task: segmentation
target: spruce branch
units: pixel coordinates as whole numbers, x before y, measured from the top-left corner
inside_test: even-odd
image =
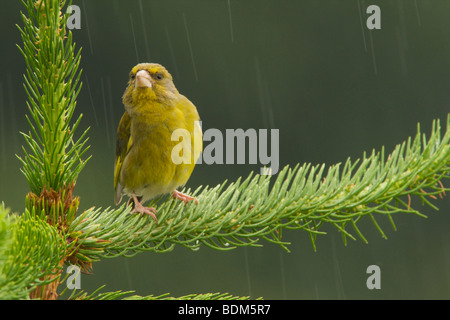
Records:
[[[75,217],[80,200],[72,195],[77,178],[87,159],[83,158],[88,148],[87,144],[86,129],[77,139],[74,134],[80,123],[82,114],[73,119],[77,98],[81,88],[79,64],[81,57],[81,49],[76,50],[71,31],[65,30],[69,14],[63,14],[62,10],[66,3],[66,0],[21,0],[27,12],[21,14],[24,26],[18,27],[24,46],[17,46],[25,59],[27,67],[24,77],[24,88],[28,99],[27,104],[30,114],[26,116],[31,131],[22,134],[27,145],[23,148],[24,157],[18,156],[23,166],[21,170],[27,179],[31,191],[26,197],[26,214],[40,220],[55,228],[64,241],[64,246],[60,246],[65,253],[51,256],[59,258],[58,262],[41,271],[46,277],[38,281],[39,285],[29,294],[30,298],[56,299],[57,295],[56,290],[62,267],[71,251],[73,244],[67,241],[65,232]],[[60,244],[54,241],[49,246]]]
[[[315,250],[317,236],[325,234],[322,226],[333,225],[342,235],[344,241],[359,238],[367,242],[359,227],[360,221],[370,220],[382,236],[387,237],[378,222],[380,217],[387,218],[396,231],[393,215],[404,213],[426,217],[411,205],[411,198],[421,199],[422,203],[437,209],[432,200],[448,191],[442,181],[450,177],[450,115],[447,119],[447,129],[442,136],[439,120],[434,121],[429,139],[418,129],[417,135],[398,146],[386,158],[384,147],[378,152],[373,151],[360,159],[330,166],[306,164],[285,167],[276,178],[252,173],[246,178],[230,183],[225,182],[213,187],[200,187],[191,193],[199,199],[199,204],[190,203],[186,205],[173,199],[150,204],[158,207],[158,225],[147,216],[129,215],[131,208],[124,206],[117,208],[91,208],[77,215],[79,200],[73,193],[77,177],[87,160],[83,158],[87,148],[87,129],[76,139],[74,133],[81,121],[81,115],[74,118],[76,101],[81,88],[79,65],[81,50],[76,51],[71,32],[65,29],[68,16],[61,13],[66,2],[62,0],[22,0],[28,15],[22,14],[23,26],[19,28],[24,47],[19,47],[27,66],[24,85],[28,100],[30,132],[23,134],[26,144],[23,157],[19,157],[31,190],[26,199],[25,213],[21,216],[9,215],[4,207],[0,206],[0,298],[32,298],[55,299],[63,264],[70,262],[89,272],[93,261],[120,256],[132,256],[143,251],[166,252],[178,245],[194,250],[204,246],[219,250],[228,250],[241,246],[261,246],[261,240],[272,242],[288,250],[288,243],[281,238],[284,229],[299,229],[308,233]],[[140,297],[121,291],[100,293],[100,289],[89,295],[83,292],[71,294],[71,298],[84,299],[173,299],[167,295]],[[230,299],[241,298],[225,294],[207,293],[184,296],[180,299]]]
[[[82,158],[88,148],[87,143],[86,130],[77,140],[73,135],[81,120],[82,114],[72,123],[77,98],[81,88],[79,64],[81,57],[81,49],[76,51],[71,31],[66,32],[66,23],[69,15],[61,13],[60,9],[65,5],[65,1],[53,0],[38,1],[32,0],[21,0],[27,11],[28,16],[21,12],[24,27],[17,26],[21,35],[23,47],[17,46],[25,59],[27,69],[24,78],[24,88],[28,98],[27,104],[30,116],[25,115],[32,131],[23,134],[28,148],[23,148],[24,156],[19,158],[23,165],[22,172],[26,177],[31,190],[35,194],[40,194],[44,188],[48,190],[61,190],[75,183],[79,173],[87,161]]]
[[[102,286],[93,292],[94,293],[88,294],[83,291],[78,292],[74,290],[68,299],[71,300],[115,300],[119,299],[126,300],[247,300],[251,298],[247,296],[234,296],[230,294],[226,293],[216,293],[194,294],[190,294],[178,297],[172,297],[169,293],[163,294],[157,296],[153,295],[143,296],[133,294],[135,291],[125,291],[103,292],[99,292],[106,286]]]
[[[34,292],[33,298],[39,298],[45,294],[56,294],[56,291],[52,293],[46,293],[36,288],[41,288],[44,290],[50,290],[54,286],[47,286],[52,283],[56,283],[57,276],[62,267],[61,260],[64,256],[66,252],[66,241],[59,233],[56,228],[26,211],[22,216],[7,215],[9,210],[0,205],[0,299],[26,299]],[[4,231],[8,235],[5,237],[1,236]]]
[[[343,164],[331,165],[326,172],[325,165],[314,166],[310,164],[298,165],[293,168],[286,166],[278,175],[271,188],[271,177],[251,173],[246,179],[229,184],[225,182],[215,187],[201,187],[193,192],[200,203],[184,205],[172,199],[163,202],[158,209],[158,224],[147,217],[129,214],[130,208],[106,209],[92,208],[79,215],[69,227],[68,232],[77,244],[72,259],[89,263],[106,257],[131,256],[142,251],[166,252],[179,245],[196,250],[202,245],[219,250],[228,250],[240,246],[261,246],[260,239],[278,244],[287,250],[288,243],[282,240],[282,229],[300,229],[309,233],[314,249],[317,236],[324,233],[320,228],[327,224],[334,226],[342,235],[344,242],[349,238],[353,240],[357,237],[367,242],[358,226],[362,219],[369,219],[384,238],[385,234],[376,220],[386,217],[396,231],[393,215],[403,213],[426,217],[411,205],[411,197],[420,198],[425,204],[437,209],[430,200],[443,195],[449,190],[440,182],[450,177],[450,116],[448,116],[446,133],[441,137],[440,120],[434,121],[429,139],[418,129],[416,136],[397,146],[386,160],[384,148],[379,152],[374,151],[353,162],[349,159]]]

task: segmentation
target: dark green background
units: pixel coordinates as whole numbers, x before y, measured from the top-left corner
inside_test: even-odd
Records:
[[[80,128],[90,127],[91,159],[78,179],[76,192],[81,198],[80,209],[113,206],[113,173],[115,130],[123,110],[121,98],[130,68],[138,62],[161,62],[173,75],[177,89],[197,105],[205,129],[276,128],[280,130],[280,166],[306,162],[331,164],[361,157],[364,151],[378,150],[384,145],[388,152],[415,133],[418,121],[428,133],[433,119],[439,118],[444,124],[449,110],[450,88],[450,2],[442,0],[368,1],[277,1],[273,0],[189,1],[143,1],[78,0],[82,15],[81,29],[73,32],[76,43],[82,47],[83,88],[78,100],[77,112],[85,114]],[[328,226],[317,242],[318,251],[314,253],[307,234],[301,231],[284,232],[285,239],[292,242],[289,253],[267,242],[262,248],[240,248],[227,252],[219,252],[203,247],[196,253],[180,247],[166,254],[141,253],[132,258],[107,259],[94,264],[94,275],[82,275],[81,285],[88,293],[106,283],[105,291],[134,289],[140,295],[170,293],[175,296],[193,293],[220,292],[272,299],[422,299],[450,297],[450,274],[449,197],[433,202],[441,209],[438,213],[417,204],[430,218],[425,219],[409,215],[396,215],[397,233],[384,218],[380,222],[388,237],[385,241],[368,220],[360,225],[369,243],[353,240],[345,247],[337,230]],[[21,42],[15,24],[22,25],[18,10],[23,10],[19,1],[3,0],[0,12],[0,199],[17,212],[22,212],[28,187],[15,154],[22,154],[21,147],[24,141],[17,131],[28,131],[24,115],[27,111],[23,86],[24,61],[15,45]],[[259,169],[260,165],[201,165],[196,168],[187,186],[216,185],[226,179],[233,180]],[[366,9],[372,3],[381,7],[381,30],[369,30],[365,27]],[[381,267],[381,290],[368,290],[366,269],[371,263]]]

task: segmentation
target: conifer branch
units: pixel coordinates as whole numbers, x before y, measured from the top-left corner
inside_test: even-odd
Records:
[[[23,147],[24,157],[17,156],[23,165],[21,170],[27,179],[31,191],[26,197],[25,214],[31,217],[28,221],[39,219],[55,229],[64,241],[62,248],[57,241],[50,242],[46,247],[56,246],[52,250],[64,249],[64,254],[54,256],[60,260],[50,268],[40,269],[46,276],[38,281],[40,285],[30,292],[30,298],[56,299],[58,282],[62,267],[71,251],[72,244],[66,242],[65,232],[75,217],[79,202],[78,198],[73,196],[73,190],[79,173],[87,161],[83,157],[88,148],[86,135],[87,130],[77,139],[74,134],[81,120],[81,113],[73,122],[76,100],[81,89],[79,64],[81,57],[81,50],[75,51],[71,30],[67,31],[66,26],[69,15],[62,12],[66,0],[21,0],[28,14],[21,13],[23,27],[18,26],[23,44],[18,47],[25,59],[27,67],[24,77],[24,87],[28,100],[29,115],[25,115],[30,127],[29,133],[23,133],[27,148]]]
[[[34,291],[40,286],[45,286],[57,279],[54,277],[49,277],[49,275],[57,275],[62,268],[60,262],[66,252],[66,241],[60,234],[57,229],[40,219],[35,217],[27,212],[21,216],[11,215],[7,216],[9,210],[0,205],[0,299],[27,299],[29,294]]]
[[[69,298],[71,300],[115,300],[119,299],[128,300],[247,300],[251,297],[245,296],[234,296],[227,293],[217,293],[195,294],[190,294],[178,297],[172,297],[168,293],[159,295],[157,296],[153,295],[143,296],[133,294],[135,291],[127,291],[101,292],[99,291],[105,287],[103,285],[92,293],[90,295],[83,291],[79,292],[74,291]]]
[[[252,174],[229,185],[225,182],[213,188],[200,186],[193,194],[199,201],[198,205],[192,203],[185,205],[172,199],[163,202],[158,208],[158,225],[151,219],[137,215],[129,215],[130,208],[123,206],[117,209],[89,209],[75,219],[69,230],[76,240],[75,260],[90,262],[106,257],[131,256],[142,251],[166,252],[172,250],[176,244],[196,250],[202,245],[219,250],[227,250],[240,246],[261,246],[260,239],[278,244],[287,250],[288,243],[282,240],[282,229],[300,229],[309,233],[314,249],[317,236],[323,233],[320,228],[326,224],[334,226],[342,235],[344,242],[349,238],[355,241],[357,237],[367,242],[358,226],[362,219],[369,219],[385,239],[385,233],[377,222],[378,218],[387,218],[396,231],[393,215],[403,213],[426,217],[411,205],[411,197],[420,198],[423,203],[437,209],[431,202],[437,195],[441,197],[449,190],[440,182],[450,177],[450,116],[448,116],[446,133],[441,137],[440,120],[434,121],[429,140],[418,130],[417,135],[398,146],[385,160],[384,148],[379,152],[373,152],[353,162],[349,159],[344,163],[330,166],[326,172],[325,165],[314,166],[310,164],[298,165],[293,168],[287,166],[283,169],[270,187],[271,177]]]
[[[118,208],[92,208],[77,214],[79,199],[72,194],[77,177],[87,160],[83,158],[87,148],[86,129],[78,139],[73,135],[81,120],[81,114],[73,122],[76,100],[81,89],[80,50],[76,51],[71,32],[65,30],[68,14],[61,14],[65,0],[21,0],[28,12],[22,15],[24,25],[19,28],[24,47],[19,47],[27,65],[24,87],[28,98],[30,132],[23,134],[26,144],[23,157],[19,157],[31,190],[26,199],[26,207],[23,216],[9,215],[4,207],[0,205],[0,299],[35,298],[55,299],[63,264],[71,262],[89,271],[94,261],[120,256],[132,256],[142,251],[168,252],[178,245],[195,250],[205,246],[218,250],[228,250],[241,246],[261,246],[261,240],[277,244],[288,250],[288,243],[282,239],[283,229],[303,230],[308,233],[315,250],[317,237],[324,234],[322,226],[332,225],[341,233],[344,241],[358,238],[367,242],[358,225],[363,220],[370,220],[382,236],[387,237],[377,221],[386,217],[396,231],[393,216],[403,213],[426,217],[410,204],[412,198],[422,199],[422,203],[436,209],[434,199],[450,190],[442,182],[450,177],[450,115],[447,119],[446,132],[442,135],[439,120],[434,121],[429,139],[422,134],[419,125],[417,135],[397,146],[387,158],[384,149],[364,155],[361,159],[331,166],[306,164],[286,167],[275,177],[253,174],[232,183],[225,182],[214,187],[199,187],[193,192],[185,191],[197,197],[199,203],[184,204],[173,199],[150,204],[158,207],[158,225],[148,216],[132,215],[125,205]],[[100,294],[98,290],[89,295],[83,292],[70,296],[79,299],[173,299],[167,295],[141,297],[120,291]],[[225,294],[209,294],[181,296],[180,299],[233,299],[241,298]]]
[[[71,31],[66,32],[66,25],[69,15],[63,15],[60,10],[64,7],[66,1],[54,0],[21,0],[27,11],[28,15],[21,13],[24,27],[17,26],[21,35],[23,47],[17,46],[25,59],[27,67],[27,72],[24,76],[24,88],[28,98],[27,103],[30,115],[26,115],[31,131],[23,134],[28,148],[23,148],[24,156],[19,158],[23,165],[22,172],[26,177],[31,190],[35,194],[40,194],[44,188],[48,190],[62,190],[67,186],[75,184],[77,176],[87,161],[82,158],[88,148],[87,143],[86,130],[77,140],[73,135],[81,120],[82,114],[72,123],[77,98],[81,88],[79,64],[81,59],[81,50],[76,51]]]

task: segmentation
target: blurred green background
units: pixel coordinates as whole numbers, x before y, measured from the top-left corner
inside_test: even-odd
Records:
[[[378,150],[384,145],[388,152],[415,133],[418,121],[425,132],[429,132],[433,118],[445,122],[449,109],[450,89],[450,2],[442,0],[329,1],[221,0],[162,1],[74,0],[81,10],[81,29],[73,31],[75,42],[82,47],[83,87],[77,103],[77,112],[85,114],[79,130],[90,126],[91,159],[80,176],[75,191],[81,197],[80,211],[92,206],[103,207],[113,206],[113,169],[116,127],[123,112],[121,100],[130,68],[138,62],[159,62],[172,73],[177,89],[197,105],[205,129],[276,128],[280,130],[280,167],[306,162],[331,164],[361,157],[364,151]],[[416,203],[429,218],[425,219],[410,215],[393,216],[399,230],[394,232],[386,219],[378,219],[389,239],[385,241],[369,221],[363,222],[361,227],[370,244],[355,240],[344,246],[339,233],[332,227],[323,229],[329,234],[319,237],[315,253],[307,234],[301,231],[284,232],[285,240],[290,241],[291,254],[268,242],[261,248],[240,248],[224,253],[204,247],[195,253],[181,247],[165,254],[141,253],[132,258],[107,259],[94,264],[94,275],[82,275],[81,288],[89,292],[106,283],[104,291],[134,290],[141,295],[169,293],[174,296],[192,293],[220,292],[273,299],[450,299],[450,196],[433,202],[441,209],[438,213]],[[27,131],[25,95],[22,83],[26,65],[16,45],[21,43],[16,24],[22,25],[20,1],[3,0],[0,12],[0,199],[17,212],[22,212],[28,187],[15,154],[21,154],[22,138],[18,131]],[[187,186],[216,185],[226,179],[233,181],[253,170],[259,171],[260,165],[201,165],[196,168]],[[368,30],[366,8],[373,3],[381,7],[381,30]],[[373,263],[381,267],[381,290],[368,290],[366,268]]]

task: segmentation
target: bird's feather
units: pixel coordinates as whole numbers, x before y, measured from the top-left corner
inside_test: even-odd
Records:
[[[131,120],[127,112],[125,112],[122,117],[119,123],[117,134],[116,147],[115,165],[114,176],[115,200],[116,205],[121,202],[122,196],[122,190],[123,188],[119,182],[119,177],[122,166],[125,158],[132,146],[132,141],[130,133]]]

